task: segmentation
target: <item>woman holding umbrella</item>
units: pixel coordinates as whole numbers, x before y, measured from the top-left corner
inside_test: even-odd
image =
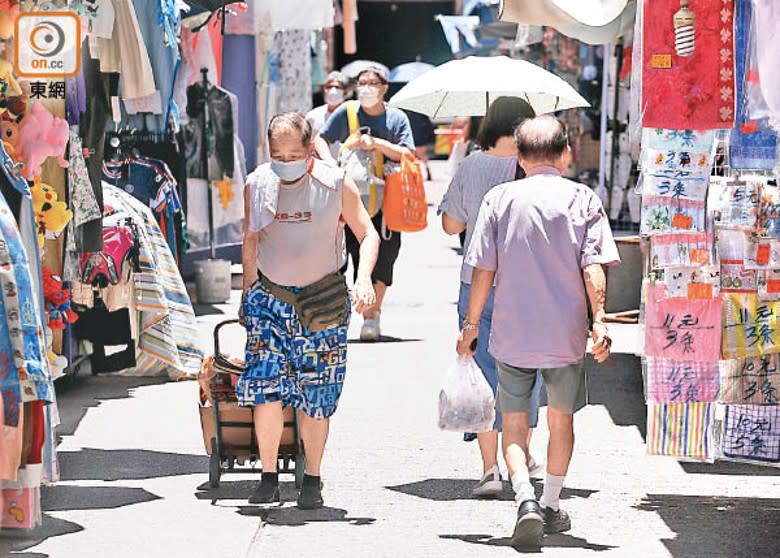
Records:
[[[467,253],[483,197],[496,185],[523,178],[525,173],[518,163],[518,155],[513,136],[515,126],[524,119],[535,116],[534,110],[525,100],[512,97],[499,97],[491,105],[480,127],[477,138],[482,151],[475,151],[462,162],[452,180],[438,211],[442,214],[442,227],[447,234],[453,235],[465,232],[464,253]],[[476,434],[483,462],[483,476],[471,493],[476,497],[495,497],[503,491],[503,484],[497,461],[498,447],[498,433],[501,429],[501,414],[497,413],[493,431]],[[497,364],[488,351],[489,337],[485,335],[478,338],[475,359],[495,394],[497,387]],[[470,297],[471,267],[463,263],[461,271],[461,284],[458,305],[459,324],[465,321]],[[493,296],[491,292],[480,321],[480,331],[491,332],[493,306]],[[538,418],[538,404],[541,382],[537,382],[529,415],[529,423],[534,429]],[[532,475],[539,474],[543,468],[532,457],[527,465]],[[473,439],[474,434],[465,434],[466,441]]]

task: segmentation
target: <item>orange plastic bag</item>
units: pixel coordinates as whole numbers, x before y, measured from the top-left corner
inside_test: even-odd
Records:
[[[385,181],[383,208],[384,221],[388,230],[398,232],[418,232],[427,228],[427,216],[428,210],[423,178],[421,170],[417,160],[414,156],[406,156],[402,159],[400,171],[386,176]]]

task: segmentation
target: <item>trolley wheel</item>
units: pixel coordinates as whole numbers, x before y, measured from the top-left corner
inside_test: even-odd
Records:
[[[305,456],[303,453],[299,453],[295,459],[295,485],[296,489],[301,489],[305,470]]]
[[[209,483],[210,487],[215,489],[220,487],[221,467],[221,461],[217,444],[216,438],[211,438],[211,452],[209,464]]]

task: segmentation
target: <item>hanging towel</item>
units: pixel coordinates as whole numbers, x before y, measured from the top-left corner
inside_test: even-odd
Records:
[[[690,8],[695,15],[695,52],[689,57],[678,56],[675,52],[675,31],[672,18],[680,8],[680,0],[656,0],[644,3],[643,24],[641,106],[643,127],[683,130],[731,129],[734,123],[735,109],[733,0],[718,2],[718,9],[714,9],[709,0],[691,0]]]
[[[713,412],[712,403],[706,402],[690,403],[658,404],[652,403],[648,404],[647,448],[650,455],[659,455],[708,461],[712,461],[714,457],[712,437],[712,430]]]
[[[736,39],[736,48],[735,55],[736,61],[737,111],[736,126],[732,129],[729,144],[730,153],[729,166],[738,169],[773,170],[777,146],[777,135],[769,126],[766,119],[751,120],[747,114],[746,81],[748,75],[759,75],[758,68],[750,64],[748,53],[752,16],[751,0],[737,0],[737,13],[735,25]]]

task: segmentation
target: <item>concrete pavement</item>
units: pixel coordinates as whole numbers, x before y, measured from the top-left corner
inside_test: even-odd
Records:
[[[468,492],[481,473],[477,446],[437,429],[437,399],[441,376],[454,357],[458,267],[457,240],[443,236],[433,215],[430,228],[422,233],[405,236],[395,285],[390,291],[382,318],[385,341],[377,344],[351,343],[348,377],[341,406],[333,422],[324,471],[326,509],[310,512],[297,510],[291,478],[284,478],[283,506],[266,511],[245,503],[256,477],[227,476],[218,490],[199,490],[209,470],[199,425],[196,384],[113,377],[78,377],[58,386],[63,425],[60,453],[64,481],[44,490],[44,526],[30,536],[0,539],[0,556],[55,557],[255,557],[275,555],[331,557],[464,557],[516,555],[509,543],[515,511],[509,487],[498,501],[472,501]],[[701,465],[645,456],[645,416],[639,360],[633,356],[634,338],[631,327],[618,330],[615,357],[604,367],[588,362],[590,405],[576,417],[577,445],[561,503],[572,516],[572,532],[547,538],[542,553],[553,556],[776,556],[780,537],[780,470],[731,464]],[[216,322],[235,316],[239,292],[229,304],[200,309],[199,324],[205,348],[211,349],[211,332]],[[242,340],[239,332],[226,336],[227,350],[240,354]],[[547,430],[541,427],[533,440],[533,452],[542,456]],[[432,183],[431,200],[437,201],[446,183]],[[361,320],[353,320],[351,338],[356,339]]]

